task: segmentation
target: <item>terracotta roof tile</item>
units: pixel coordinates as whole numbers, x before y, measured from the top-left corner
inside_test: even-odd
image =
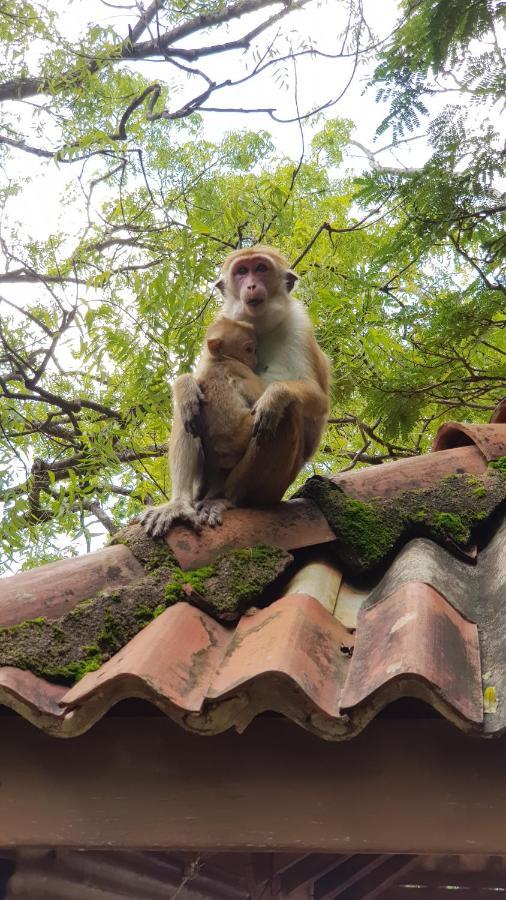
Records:
[[[81,706],[89,697],[98,696],[109,706],[117,699],[127,697],[142,697],[170,710],[172,706],[188,712],[200,710],[211,679],[232,637],[231,633],[205,614],[185,603],[180,603],[168,609],[143,629],[118,653],[96,671],[88,674],[60,699],[62,706],[67,709]]]
[[[479,724],[483,718],[482,688],[477,626],[468,621],[458,612],[433,588],[421,582],[411,582],[401,586],[385,600],[359,612],[357,626],[357,641],[341,701],[342,707],[348,712],[390,685],[398,686],[412,680],[420,685],[436,706],[436,699],[461,716],[462,720]]]
[[[99,591],[124,585],[143,574],[143,568],[126,547],[118,544],[83,556],[54,562],[1,580],[0,601],[0,626],[8,626],[43,614],[50,619],[56,618],[74,607],[81,601],[93,596]]]
[[[491,423],[506,423],[506,398],[499,403],[495,409],[493,414],[490,420]]]
[[[49,683],[35,676],[31,672],[12,667],[5,666],[0,668],[0,703],[16,711],[22,716],[50,733],[54,730],[58,731],[63,718],[63,711],[59,703],[65,692],[65,688],[60,686]]]
[[[339,621],[328,614],[317,600],[305,594],[292,594],[284,597],[266,609],[244,617],[238,625],[221,665],[212,681],[208,694],[210,699],[226,696],[261,678],[286,678],[299,688],[314,705],[330,716],[339,716],[339,700],[349,660],[349,648],[353,646],[354,639]],[[339,649],[344,646],[348,649],[346,653]]]
[[[468,445],[473,445],[478,448],[487,462],[494,460],[506,454],[505,424],[494,423],[482,425],[472,425],[456,422],[448,422],[441,426],[437,433],[433,443],[432,451],[447,451],[454,448],[458,448]]]
[[[287,593],[293,594],[298,593],[306,594],[319,600],[320,604],[326,608],[330,613],[334,614],[336,608],[338,593],[341,589],[342,573],[334,564],[330,564],[323,556],[316,556],[313,560],[301,568],[291,579],[287,587]]]
[[[407,490],[426,488],[438,483],[441,479],[450,474],[465,473],[476,475],[482,474],[486,469],[486,460],[480,450],[475,446],[467,446],[452,450],[443,450],[436,455],[425,455],[398,460],[393,462],[352,471],[344,474],[337,474],[331,477],[331,481],[340,486],[345,493],[360,500],[366,500],[372,497],[394,497]]]
[[[265,544],[285,550],[290,550],[314,545],[334,540],[334,535],[320,510],[311,501],[302,499],[280,504],[269,509],[235,509],[228,512],[221,527],[213,529],[205,529],[202,535],[197,535],[189,528],[182,526],[174,526],[167,537],[167,542],[175,554],[180,566],[184,569],[195,568],[206,565],[214,560],[218,554],[226,550]]]
[[[71,737],[87,729],[121,698],[140,697],[147,699],[185,727],[199,733],[215,733],[231,727],[242,730],[254,716],[267,709],[284,715],[324,738],[339,739],[355,735],[387,703],[398,697],[420,697],[465,730],[487,734],[506,731],[506,675],[503,619],[506,588],[506,522],[503,505],[498,507],[488,530],[483,533],[477,557],[457,556],[428,538],[414,538],[398,550],[370,584],[344,578],[333,559],[335,535],[313,502],[300,498],[267,510],[234,510],[229,513],[222,528],[204,530],[200,537],[183,527],[173,529],[167,541],[182,569],[190,570],[213,561],[224,550],[265,544],[294,552],[295,560],[269,606],[248,611],[234,626],[220,624],[208,614],[182,602],[169,607],[135,635],[118,653],[69,689],[9,666],[0,667],[0,701],[51,734]],[[6,579],[0,584],[0,624],[10,625],[36,615],[55,619],[83,600],[126,586],[153,584],[145,554],[150,548],[118,545],[77,559],[70,559]],[[480,477],[490,460],[506,454],[506,425],[499,416],[491,426],[462,426],[455,422],[440,431],[434,453],[333,477],[350,498],[394,497],[409,489],[436,484],[447,476],[461,472]],[[174,578],[174,556],[164,549],[166,571]],[[483,687],[488,701],[483,708]]]

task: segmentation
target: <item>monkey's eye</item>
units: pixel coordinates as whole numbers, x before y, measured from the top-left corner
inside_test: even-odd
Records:
[[[253,353],[255,352],[255,348],[251,345],[246,345],[245,349],[247,353]]]
[[[259,263],[256,267],[256,271],[259,272],[263,272],[267,271],[267,267],[266,264],[262,263]]]
[[[246,266],[242,265],[236,270],[236,274],[243,275],[245,275],[246,274],[248,270]]]

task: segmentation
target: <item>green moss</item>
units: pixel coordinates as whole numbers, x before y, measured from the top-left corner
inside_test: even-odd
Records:
[[[207,578],[214,574],[215,570],[215,566],[206,566],[195,570],[184,571],[179,569],[173,573],[172,580],[165,587],[165,598],[168,606],[186,600],[188,595],[184,588],[185,584],[189,586],[198,594],[205,593],[205,585]]]
[[[145,545],[155,543],[142,535],[127,542],[136,546],[148,568],[139,577],[121,588],[97,593],[54,621],[39,617],[0,629],[0,664],[29,670],[44,678],[66,684],[73,683],[88,672],[96,670],[116,653],[144,627],[174,602],[184,601],[193,603],[219,618],[238,618],[244,608],[252,604],[261,605],[267,597],[274,582],[292,561],[290,553],[267,547],[225,552],[211,565],[184,573],[175,562],[173,552],[165,552],[165,543],[159,552],[150,552]]]
[[[417,535],[428,536],[444,544],[449,540],[465,548],[476,538],[478,526],[482,526],[506,499],[506,485],[502,475],[493,471],[492,475],[470,476],[463,474],[450,474],[432,487],[405,491],[393,498],[375,497],[366,502],[349,498],[337,484],[320,476],[312,477],[295,496],[311,498],[320,507],[336,536],[335,549],[339,562],[344,569],[356,574],[366,574],[376,567],[405,540]]]
[[[102,664],[102,657],[98,652],[78,661],[69,663],[67,665],[48,667],[45,674],[46,677],[59,683],[67,684],[71,684],[78,681],[90,672],[98,670]]]
[[[103,660],[98,644],[84,645],[80,648],[79,659],[65,661],[65,653],[62,654],[62,646],[67,640],[65,633],[59,624],[50,622],[42,617],[31,620],[27,620],[16,625],[0,629],[0,660],[3,665],[13,665],[20,668],[28,669],[37,675],[62,683],[72,683],[88,672],[99,668]]]
[[[494,472],[498,472],[506,481],[506,456],[503,456],[489,463],[489,469],[494,470]]]
[[[469,528],[465,521],[458,515],[454,513],[444,512],[439,512],[435,511],[432,516],[430,523],[436,534],[438,533],[444,537],[449,536],[458,543],[466,543],[469,538]]]
[[[217,618],[226,620],[237,619],[242,612],[251,605],[261,605],[267,592],[274,590],[277,581],[293,561],[293,557],[284,551],[272,547],[258,546],[251,548],[227,551],[219,555],[212,564],[195,570],[175,572],[170,583],[165,586],[165,598],[168,605],[187,599],[209,612]]]
[[[134,524],[127,527],[115,534],[110,543],[113,545],[120,544],[126,545],[147,572],[155,572],[160,568],[177,567],[177,560],[172,550],[164,540],[154,540],[149,538],[142,527]]]
[[[140,629],[152,619],[164,596],[164,586],[172,577],[172,568],[160,566],[155,573],[143,574],[137,579],[118,589],[98,592],[95,596],[84,600],[67,613],[52,622],[40,617],[8,628],[0,628],[0,665],[10,665],[29,670],[42,677],[64,683],[72,683],[88,672],[98,668],[137,634]],[[179,566],[173,570],[179,572]]]

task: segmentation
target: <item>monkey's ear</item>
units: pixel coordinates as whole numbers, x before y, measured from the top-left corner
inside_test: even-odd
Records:
[[[225,292],[225,283],[224,279],[221,277],[215,282],[214,287],[218,289],[223,296]]]
[[[297,274],[291,270],[287,270],[285,278],[288,292],[292,291],[295,285],[298,280]]]
[[[223,343],[222,339],[216,338],[209,338],[207,342],[208,349],[212,356],[216,356],[220,354],[222,347]]]

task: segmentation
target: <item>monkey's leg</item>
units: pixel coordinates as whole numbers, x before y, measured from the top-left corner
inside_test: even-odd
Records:
[[[170,501],[159,506],[146,508],[139,516],[140,522],[150,537],[163,537],[175,521],[182,520],[192,526],[197,532],[202,529],[198,514],[194,506],[195,486],[201,479],[203,467],[203,457],[201,441],[188,433],[179,420],[175,417],[169,447],[169,459],[172,482],[172,497]]]
[[[245,505],[254,507],[271,505],[279,501],[304,464],[304,423],[301,404],[295,401],[288,406],[274,435],[259,441],[252,439],[243,458],[226,479],[225,497],[229,498],[237,505]]]
[[[216,473],[210,478],[208,489],[205,496],[197,505],[199,520],[202,524],[207,524],[211,527],[222,524],[224,511],[235,506],[233,500],[225,496],[225,486],[226,474],[222,469],[218,478]],[[254,421],[251,411],[245,413],[240,422],[230,437],[226,455],[226,460],[222,455],[222,467],[232,471],[244,455],[251,441]]]

